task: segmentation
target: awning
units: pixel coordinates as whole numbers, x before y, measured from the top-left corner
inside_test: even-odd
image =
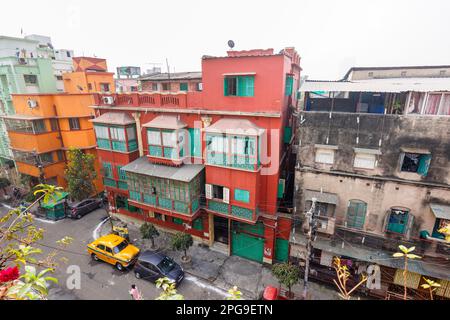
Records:
[[[50,118],[55,118],[53,117],[44,117],[40,116],[28,115],[14,114],[16,115],[12,115],[0,116],[5,119],[22,120],[40,120]]]
[[[406,153],[421,154],[431,154],[431,152],[427,149],[415,148],[405,147],[401,147],[401,150]]]
[[[151,121],[143,125],[143,127],[151,128],[172,129],[176,130],[177,129],[181,129],[187,127],[187,124],[178,119],[178,116],[163,115],[155,118]]]
[[[436,218],[441,219],[450,220],[450,206],[431,203],[430,206],[431,209]]]
[[[210,126],[205,128],[204,131],[209,133],[230,134],[235,134],[249,136],[258,136],[264,133],[265,130],[246,119],[233,119],[227,118],[219,120]]]
[[[163,165],[154,164],[150,162],[146,156],[144,156],[122,167],[122,170],[126,172],[161,178],[186,182],[189,182],[193,179],[204,169],[204,165],[190,164],[186,164],[179,167],[174,167]]]
[[[316,198],[318,202],[331,204],[338,205],[338,198],[337,194],[310,190],[305,190],[304,195],[305,197],[305,201],[312,201],[312,198]]]
[[[126,113],[120,112],[122,113],[114,112],[108,112],[94,119],[88,121],[95,123],[98,123],[118,125],[122,125],[135,124],[135,120],[130,116]]]

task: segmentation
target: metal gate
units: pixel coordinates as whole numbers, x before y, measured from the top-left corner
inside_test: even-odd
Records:
[[[289,241],[284,239],[278,238],[277,237],[275,244],[275,260],[281,262],[286,262],[288,261],[289,253]]]
[[[238,256],[251,260],[259,262],[263,262],[264,250],[264,245],[265,241],[263,236],[264,234],[264,226],[258,224],[254,226],[236,222],[233,223],[232,242],[232,254]]]

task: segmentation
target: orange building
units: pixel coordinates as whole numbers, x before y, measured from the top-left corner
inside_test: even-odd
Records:
[[[94,104],[94,93],[115,91],[113,73],[108,73],[106,69],[106,61],[102,59],[74,58],[74,65],[76,72],[64,74],[65,93],[57,94],[19,94],[13,95],[14,115],[4,117],[10,140],[10,144],[19,173],[32,177],[32,184],[42,181],[64,187],[68,186],[64,174],[67,156],[66,151],[70,148],[74,147],[96,156],[96,143],[93,125],[89,120],[93,117],[93,110],[88,107]],[[95,186],[98,192],[104,190],[98,163],[96,161],[97,176]],[[92,64],[97,65],[93,69]]]

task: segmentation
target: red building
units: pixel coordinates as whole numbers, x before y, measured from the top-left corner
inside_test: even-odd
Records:
[[[189,232],[197,239],[215,249],[261,262],[285,261],[288,256],[288,243],[291,227],[292,188],[295,157],[292,153],[294,118],[293,114],[300,77],[300,58],[294,48],[287,48],[275,54],[272,50],[230,51],[226,57],[203,56],[202,61],[203,92],[104,94],[96,95],[96,118],[92,120],[96,129],[99,159],[104,169],[104,180],[113,213],[147,221],[166,229]]]

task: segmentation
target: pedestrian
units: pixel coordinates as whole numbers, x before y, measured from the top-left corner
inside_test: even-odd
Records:
[[[137,287],[135,284],[132,284],[131,286],[131,290],[129,292],[133,300],[143,300],[142,297],[142,296]]]

